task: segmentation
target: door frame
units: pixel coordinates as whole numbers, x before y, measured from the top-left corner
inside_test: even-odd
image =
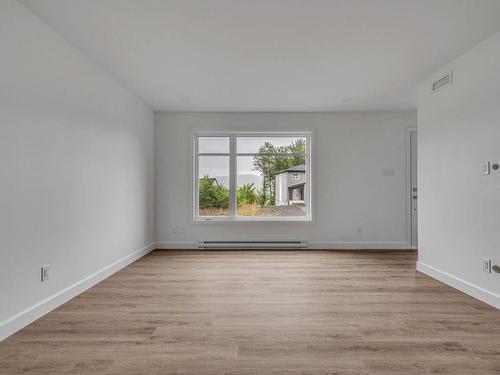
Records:
[[[417,127],[411,127],[406,129],[406,190],[405,188],[407,214],[406,233],[406,240],[409,245],[411,249],[415,249],[419,246],[412,245],[412,216],[411,205],[412,201],[411,180],[411,133],[418,133]],[[417,229],[418,227],[418,221],[417,223]]]

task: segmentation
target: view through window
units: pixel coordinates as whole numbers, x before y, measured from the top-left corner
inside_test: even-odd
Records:
[[[310,220],[310,133],[284,133],[276,134],[258,133],[196,133],[195,138],[195,220],[294,220],[303,221]]]

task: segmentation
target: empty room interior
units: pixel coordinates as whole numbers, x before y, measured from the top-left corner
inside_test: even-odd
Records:
[[[0,0],[0,374],[27,374],[340,375],[487,375],[500,373],[500,0]]]

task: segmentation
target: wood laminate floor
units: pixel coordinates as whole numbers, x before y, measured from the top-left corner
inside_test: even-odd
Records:
[[[0,343],[0,374],[257,374],[425,374],[476,375],[500,374],[500,312],[443,284],[415,271],[416,252],[245,251],[155,251],[129,266]]]

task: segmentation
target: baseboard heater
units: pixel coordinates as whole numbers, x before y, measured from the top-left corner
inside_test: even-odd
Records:
[[[205,249],[285,249],[304,248],[308,247],[307,241],[200,241],[198,247]]]

